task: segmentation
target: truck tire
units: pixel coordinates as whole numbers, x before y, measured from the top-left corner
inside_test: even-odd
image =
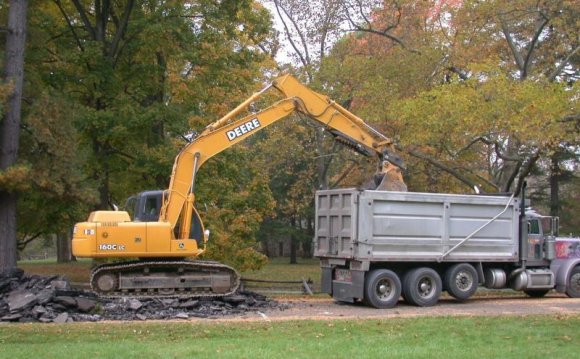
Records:
[[[392,271],[383,269],[372,270],[366,277],[365,282],[365,296],[364,300],[365,304],[369,305],[375,308],[381,309],[392,308],[397,304],[402,290],[401,282],[397,274]]]
[[[467,263],[458,263],[448,268],[444,275],[443,284],[449,294],[457,300],[460,301],[464,301],[471,297],[476,292],[478,285],[478,277],[477,272],[473,266]]]
[[[405,280],[403,284],[403,291],[407,302],[414,305],[423,307],[435,305],[438,301],[442,290],[442,282],[438,273],[433,269],[425,267],[421,267],[410,270],[405,276]]]
[[[545,296],[550,290],[551,289],[539,289],[533,290],[529,289],[531,290],[524,290],[524,293],[533,298],[541,298]]]
[[[580,298],[580,266],[576,266],[571,270],[570,274],[566,283],[566,290],[565,292],[568,297],[575,298]]]

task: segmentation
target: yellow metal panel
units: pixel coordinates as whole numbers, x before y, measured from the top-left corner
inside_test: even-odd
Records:
[[[88,222],[130,222],[131,220],[128,212],[124,211],[93,211],[89,217]]]
[[[97,255],[111,257],[122,257],[141,256],[146,253],[146,222],[141,222],[105,223],[97,223],[96,239],[97,243]]]
[[[96,224],[87,222],[83,222],[77,224],[74,229],[73,233],[72,248],[72,254],[77,257],[94,257],[96,250],[95,232]]]
[[[182,240],[171,240],[171,249],[172,255],[177,256],[182,256],[184,257],[201,255],[201,251],[198,250],[197,243],[195,240],[189,239]]]
[[[170,245],[172,236],[170,223],[166,222],[147,222],[147,252],[154,254],[165,253],[169,253],[171,249]]]

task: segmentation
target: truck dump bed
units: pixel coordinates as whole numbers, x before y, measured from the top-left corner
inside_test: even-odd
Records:
[[[317,191],[316,197],[315,257],[376,262],[381,261],[444,261],[513,262],[518,261],[519,241],[518,237],[519,215],[519,200],[515,198],[495,196],[439,194],[406,192],[374,191],[351,189]]]

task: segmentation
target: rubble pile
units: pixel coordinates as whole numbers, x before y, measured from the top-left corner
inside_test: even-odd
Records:
[[[178,319],[199,318],[214,318],[231,315],[241,315],[245,313],[275,309],[284,310],[285,306],[256,293],[250,292],[240,292],[221,298],[166,298],[144,299],[131,298],[105,299],[99,298],[92,292],[70,288],[69,282],[61,276],[46,277],[26,274],[19,268],[11,271],[0,274],[0,322],[50,322],[59,323],[83,321],[118,320]]]

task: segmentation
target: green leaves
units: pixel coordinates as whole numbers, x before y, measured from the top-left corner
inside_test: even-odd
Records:
[[[9,167],[5,170],[0,170],[0,190],[5,191],[10,193],[15,192],[21,192],[25,191],[30,188],[30,178],[31,170],[29,165],[18,164]]]
[[[80,1],[81,8],[70,2],[38,2],[31,4],[29,24],[30,39],[26,72],[28,105],[26,109],[22,158],[30,166],[17,168],[2,174],[3,182],[15,186],[15,180],[27,179],[29,194],[21,199],[20,219],[22,237],[30,230],[53,231],[70,228],[75,221],[84,220],[92,208],[108,208],[110,202],[121,203],[130,195],[143,190],[167,187],[174,158],[184,144],[180,138],[192,127],[199,130],[222,115],[259,86],[265,56],[257,45],[270,39],[270,18],[259,4],[247,0],[222,2],[201,0],[196,2],[184,1],[106,2]],[[198,197],[201,201],[218,202],[230,210],[238,206],[248,208],[247,218],[235,226],[231,226],[233,215],[220,214],[211,228],[225,237],[240,236],[239,250],[253,246],[253,236],[263,215],[272,207],[260,193],[265,191],[249,180],[240,183],[250,185],[250,190],[229,198],[208,182],[207,198]],[[226,177],[237,178],[243,167],[239,164],[225,169]]]

